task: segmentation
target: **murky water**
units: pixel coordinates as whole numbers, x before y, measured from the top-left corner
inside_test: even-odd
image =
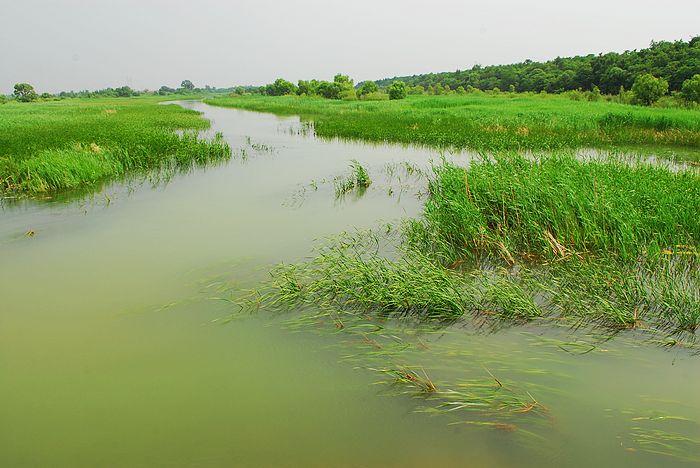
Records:
[[[298,260],[310,254],[317,238],[419,214],[421,205],[409,180],[386,179],[387,163],[413,161],[423,166],[440,155],[416,148],[323,141],[299,134],[299,120],[185,103],[201,111],[240,153],[227,165],[176,176],[166,185],[112,183],[90,198],[65,202],[4,201],[0,220],[0,467],[308,466],[692,466],[700,455],[700,358],[681,350],[668,351],[627,337],[602,344],[584,355],[551,340],[588,339],[540,327],[514,328],[489,335],[456,328],[425,335],[424,350],[390,357],[425,369],[436,382],[483,377],[487,369],[501,380],[520,385],[548,410],[544,418],[524,413],[512,420],[517,431],[463,424],[470,413],[421,413],[422,401],[373,383],[384,379],[359,363],[363,351],[337,333],[292,332],[278,319],[261,316],[221,323],[233,306],[217,299],[220,284],[246,288],[264,279],[271,264]],[[332,178],[344,173],[353,158],[369,168],[376,183],[362,196],[335,201]]]

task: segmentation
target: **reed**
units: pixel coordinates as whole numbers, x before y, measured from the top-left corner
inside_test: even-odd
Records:
[[[174,105],[157,105],[160,99],[149,97],[128,99],[75,99],[27,104],[15,103],[4,105],[0,114],[0,190],[31,194],[96,186],[98,182],[134,172],[176,168],[181,170],[230,157],[230,148],[221,135],[208,140],[198,134],[210,125],[199,113]]]

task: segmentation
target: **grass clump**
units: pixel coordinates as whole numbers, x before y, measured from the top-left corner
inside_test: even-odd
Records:
[[[351,171],[349,175],[338,177],[334,179],[335,192],[336,198],[341,198],[350,192],[356,189],[361,194],[365,192],[372,182],[366,169],[356,160],[352,160],[350,166]]]
[[[310,262],[291,266],[283,265],[273,271],[269,303],[289,308],[303,304],[307,304],[359,314],[374,314],[386,317],[417,316],[442,320],[459,317],[465,313],[465,302],[461,297],[472,292],[463,288],[455,274],[423,258],[416,252],[395,262],[376,253],[371,243],[379,240],[373,233],[363,233],[356,236],[347,234],[332,240],[319,250],[319,255]]]

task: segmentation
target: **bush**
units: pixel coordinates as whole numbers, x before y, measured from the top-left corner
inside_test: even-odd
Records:
[[[18,83],[14,85],[14,95],[17,101],[22,102],[30,102],[35,101],[39,97],[31,84],[25,83]]]
[[[318,84],[316,91],[319,95],[327,99],[340,99],[340,94],[342,90],[341,86],[335,82],[331,82],[323,81]]]
[[[685,81],[682,86],[681,93],[682,98],[687,102],[700,103],[700,74],[695,74],[692,78]]]
[[[339,97],[341,100],[348,101],[353,101],[358,100],[357,92],[353,89],[346,89],[348,90],[344,90],[339,93]]]
[[[379,92],[372,92],[374,93],[369,93],[363,96],[362,95],[362,100],[371,101],[384,101],[389,100],[389,95],[385,93]]]
[[[364,81],[360,86],[358,90],[358,94],[361,98],[363,96],[371,93],[375,93],[379,91],[379,89],[376,83],[372,81]]]
[[[637,78],[634,83],[632,89],[636,101],[645,105],[652,105],[668,92],[669,86],[668,82],[662,78],[657,78],[650,74],[645,74],[638,77]]]
[[[263,93],[272,96],[280,96],[287,95],[296,94],[298,88],[294,84],[281,78],[276,80],[273,84],[268,85],[264,88]]]
[[[397,100],[404,99],[407,94],[407,89],[406,84],[402,81],[394,81],[391,85],[388,92],[390,100]]]

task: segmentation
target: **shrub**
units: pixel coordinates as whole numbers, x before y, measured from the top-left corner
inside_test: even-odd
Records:
[[[358,96],[355,90],[353,89],[347,89],[345,90],[344,90],[339,93],[339,97],[341,100],[348,101],[353,101],[358,100]]]
[[[389,100],[389,95],[385,93],[379,92],[372,92],[374,93],[369,93],[363,96],[362,95],[362,100],[371,101],[382,101]]]
[[[700,74],[695,74],[692,78],[687,80],[683,83],[681,91],[681,95],[685,101],[689,102],[700,103]]]
[[[379,89],[376,83],[372,81],[364,81],[360,86],[358,90],[358,94],[361,98],[363,96],[371,93],[375,93],[379,91]]]
[[[14,95],[17,101],[22,102],[30,102],[35,101],[39,97],[31,84],[27,83],[18,83],[14,85]]]
[[[404,99],[407,94],[406,84],[402,81],[394,81],[391,85],[388,92],[390,100],[397,100]]]
[[[264,94],[272,96],[278,96],[296,94],[298,88],[294,84],[286,80],[279,78],[272,84],[265,86]]]
[[[668,82],[662,78],[657,78],[650,74],[645,74],[638,77],[637,78],[634,83],[632,89],[636,101],[645,105],[652,105],[668,92],[669,86]]]

